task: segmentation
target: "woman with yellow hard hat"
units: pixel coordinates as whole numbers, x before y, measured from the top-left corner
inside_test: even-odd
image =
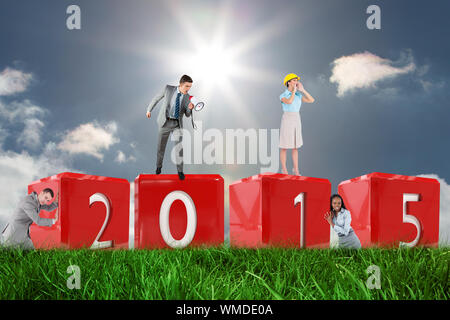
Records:
[[[301,82],[299,82],[300,77],[295,74],[291,73],[284,78],[284,84],[287,88],[280,96],[283,112],[280,129],[280,140],[279,144],[280,150],[280,160],[282,167],[282,173],[288,174],[286,166],[286,153],[287,149],[292,149],[293,171],[294,175],[300,175],[298,167],[298,150],[303,144],[300,114],[299,112],[302,102],[309,103],[313,103],[315,100],[304,88]]]

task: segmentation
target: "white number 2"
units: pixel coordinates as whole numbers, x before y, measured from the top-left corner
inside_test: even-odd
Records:
[[[104,194],[100,193],[96,193],[92,195],[91,195],[89,199],[89,206],[96,202],[101,202],[105,205],[106,209],[106,216],[103,224],[93,243],[90,248],[92,249],[96,249],[112,247],[114,242],[110,241],[98,241],[99,237],[100,238],[104,231],[109,220],[110,214],[110,204],[108,199]]]
[[[304,217],[305,213],[304,209],[305,205],[304,193],[299,193],[294,200],[294,207],[299,203],[301,203],[300,222],[300,247],[303,248],[304,248],[304,222],[305,218]]]
[[[405,223],[409,223],[413,224],[416,228],[417,229],[417,233],[416,237],[413,241],[409,242],[400,242],[400,246],[412,247],[416,246],[420,238],[421,234],[421,226],[419,220],[415,217],[406,213],[406,206],[407,202],[414,201],[419,201],[419,194],[409,194],[405,193],[404,195],[403,193],[403,222]]]

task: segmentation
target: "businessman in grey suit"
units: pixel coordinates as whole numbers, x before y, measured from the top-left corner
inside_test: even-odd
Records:
[[[148,119],[151,117],[151,113],[158,103],[159,101],[164,100],[157,119],[157,123],[159,128],[157,152],[156,174],[160,174],[162,167],[165,150],[170,133],[176,134],[176,155],[178,176],[180,180],[184,180],[183,165],[182,131],[183,127],[183,116],[190,117],[194,106],[190,101],[189,90],[192,86],[192,78],[187,75],[183,75],[180,80],[179,86],[174,86],[168,85],[156,96],[153,99],[148,106],[146,115]]]
[[[52,226],[56,221],[58,217],[58,212],[54,219],[41,218],[39,215],[40,210],[53,211],[58,207],[58,194],[52,204],[50,203],[54,195],[52,189],[46,188],[39,193],[33,192],[22,198],[12,216],[10,217],[9,222],[4,229],[1,236],[1,244],[6,247],[19,247],[23,249],[34,249],[34,246],[30,237],[29,228],[33,222],[40,226]]]

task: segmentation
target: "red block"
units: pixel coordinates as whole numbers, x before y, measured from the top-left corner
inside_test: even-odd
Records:
[[[49,186],[54,192],[56,196],[59,190],[59,218],[53,226],[49,227],[39,226],[33,223],[30,228],[30,236],[36,248],[52,248],[59,247],[71,249],[84,247],[91,248],[128,248],[129,228],[129,207],[130,185],[128,181],[123,179],[97,176],[65,172],[33,182],[28,187],[28,192],[36,191],[38,193]],[[44,218],[54,218],[56,210],[50,213],[42,210],[40,216]]]
[[[186,175],[184,180],[179,180],[178,175],[170,175],[166,174],[154,175],[141,174],[135,180],[135,248],[162,248],[166,247],[181,248],[188,246],[219,245],[224,242],[224,179],[219,175],[202,175],[198,174]]]
[[[329,209],[329,200],[331,192],[331,183],[326,179],[270,173],[266,173],[239,180],[231,184],[229,189],[230,207],[230,241],[233,246],[242,247],[284,246],[303,247],[329,247],[330,233],[330,227],[323,217]]]
[[[439,214],[440,184],[436,179],[381,173],[373,173],[342,182],[338,188],[339,194],[343,197],[346,207],[350,210],[352,217],[351,225],[357,234],[363,246],[397,246],[401,245],[412,246],[420,245],[437,247],[438,243],[439,231]]]

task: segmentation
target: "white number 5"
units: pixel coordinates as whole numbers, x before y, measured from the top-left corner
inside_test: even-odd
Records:
[[[413,241],[409,242],[400,242],[400,246],[412,247],[416,246],[420,238],[421,234],[421,225],[418,219],[414,216],[410,215],[406,213],[406,206],[407,202],[414,201],[419,201],[419,194],[409,194],[405,193],[404,195],[403,193],[403,222],[405,223],[409,223],[413,224],[416,228],[417,229],[417,233],[416,237]]]
[[[106,209],[106,217],[104,221],[103,225],[90,248],[92,249],[96,249],[112,247],[113,245],[112,241],[98,241],[99,237],[100,238],[104,231],[108,222],[110,215],[110,204],[108,199],[104,194],[100,193],[96,193],[89,197],[89,206],[96,202],[101,202],[105,205]]]

